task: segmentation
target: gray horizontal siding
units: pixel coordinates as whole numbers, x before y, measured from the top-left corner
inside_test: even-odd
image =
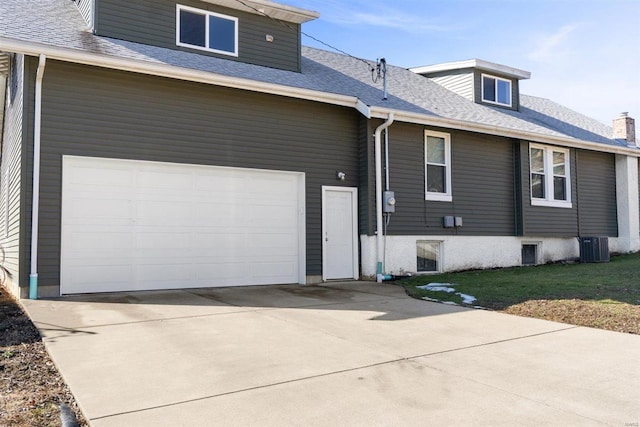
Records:
[[[207,55],[292,71],[300,71],[300,44],[299,25],[291,23],[282,24],[269,18],[194,0],[138,0],[134,2],[127,0],[97,0],[95,31],[99,35],[172,49],[191,51]],[[236,57],[176,46],[176,4],[193,7],[239,18],[239,27],[238,44],[239,56]],[[265,38],[267,34],[274,36],[274,42],[267,42]]]
[[[581,150],[577,150],[577,160],[576,167],[578,196],[579,232],[580,236],[607,236],[614,237],[618,236],[617,219],[616,180],[615,155],[611,154]]]
[[[521,185],[520,192],[522,195],[522,226],[524,236],[559,237],[574,237],[578,236],[578,231],[576,187],[576,165],[575,149],[570,151],[571,177],[572,208],[566,208],[533,206],[531,202],[530,179],[530,169],[529,146],[528,142],[521,142],[520,152],[521,178]]]
[[[23,272],[20,267],[20,233],[21,221],[20,214],[21,188],[22,184],[21,173],[22,149],[23,145],[24,93],[23,89],[24,75],[24,56],[14,54],[10,69],[11,74],[8,78],[7,99],[2,138],[2,153],[0,169],[0,243],[5,251],[4,267],[10,272],[14,283],[20,283]]]
[[[287,98],[82,66],[49,61],[44,84],[41,210],[40,282],[44,285],[59,285],[61,169],[63,155],[89,156],[305,172],[306,179],[307,275],[321,275],[321,186],[326,185],[358,186],[358,114],[351,109]],[[347,180],[339,182],[335,179],[337,169],[346,172]]]
[[[375,192],[375,177],[372,172],[375,167],[375,162],[373,144],[369,142],[373,140],[372,130],[367,119],[361,116],[359,120],[359,180],[360,184],[358,193],[359,199],[359,235],[365,234],[369,235],[373,234],[375,220],[375,216],[371,217],[374,208]]]
[[[459,131],[450,131],[452,148],[452,186],[453,202],[425,201],[424,153],[424,127],[415,125],[395,124],[390,127],[390,187],[395,193],[397,201],[395,213],[391,215],[388,233],[392,235],[447,235],[451,234],[484,236],[503,235],[513,235],[515,231],[514,184],[513,149],[510,140],[498,137],[490,137]],[[442,227],[444,215],[462,216],[464,227],[453,229]],[[447,130],[436,129],[442,133]]]

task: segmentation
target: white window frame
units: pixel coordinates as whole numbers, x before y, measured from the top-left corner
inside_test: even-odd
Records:
[[[424,166],[425,196],[425,200],[436,201],[452,202],[452,191],[451,178],[452,174],[451,153],[451,139],[450,134],[446,133],[425,130],[424,135]],[[440,166],[445,166],[445,180],[446,192],[444,193],[428,191],[428,174],[427,170],[428,164],[427,152],[428,148],[428,137],[430,136],[444,139],[445,145],[445,164]]]
[[[238,18],[231,16],[204,10],[178,4],[176,6],[176,45],[193,49],[201,50],[214,53],[231,56],[238,57]],[[205,47],[184,43],[180,41],[180,12],[183,11],[189,12],[206,16],[205,23]],[[230,52],[222,50],[215,49],[208,47],[209,43],[209,38],[210,16],[214,16],[220,18],[229,20],[234,22],[234,52]]]
[[[571,179],[571,173],[570,150],[563,148],[532,143],[529,146],[529,178],[531,201],[532,206],[542,206],[564,208],[572,208]],[[531,153],[531,149],[538,149],[543,150],[545,185],[545,198],[534,198],[532,188]],[[564,154],[565,162],[565,189],[567,200],[555,200],[554,195],[553,152],[559,152]]]
[[[511,80],[503,78],[488,74],[481,74],[481,96],[482,102],[501,106],[512,107],[513,89],[513,83]],[[485,92],[484,90],[485,82],[485,77],[493,79],[497,81],[503,81],[509,83],[509,90],[508,103],[503,103],[498,101],[498,86],[496,82],[495,88],[495,92],[494,94],[496,101],[489,100],[484,97]]]

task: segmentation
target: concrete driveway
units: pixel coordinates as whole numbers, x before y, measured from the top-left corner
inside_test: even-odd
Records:
[[[48,349],[93,427],[117,426],[310,425],[324,426],[489,425],[493,426],[588,425],[639,426],[640,418],[640,337],[416,300],[407,297],[402,289],[388,284],[354,282],[315,286],[276,286],[110,294],[23,302],[44,337]]]

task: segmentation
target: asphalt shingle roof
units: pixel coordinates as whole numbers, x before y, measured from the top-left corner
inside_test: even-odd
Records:
[[[156,64],[162,64],[266,83],[356,97],[369,106],[393,109],[433,117],[437,117],[552,137],[561,137],[612,145],[626,146],[623,142],[611,139],[612,132],[610,127],[544,98],[521,95],[521,110],[513,111],[474,103],[444,88],[424,77],[400,67],[388,66],[388,100],[382,100],[382,81],[374,82],[369,68],[362,60],[344,55],[307,47],[302,48],[302,73],[291,72],[187,52],[97,36],[91,32],[73,3],[68,0],[0,0],[0,38],[70,49],[95,54]]]

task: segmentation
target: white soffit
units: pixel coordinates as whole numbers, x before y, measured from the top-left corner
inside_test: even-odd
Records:
[[[531,77],[531,73],[527,71],[504,65],[494,63],[478,59],[472,59],[470,60],[460,61],[437,64],[411,68],[409,70],[415,73],[423,75],[440,72],[473,68],[489,72],[497,73],[518,79],[528,79]]]
[[[317,12],[307,10],[265,0],[203,0],[209,3],[247,12],[260,15],[265,15],[278,20],[300,24],[316,19],[321,15]]]

